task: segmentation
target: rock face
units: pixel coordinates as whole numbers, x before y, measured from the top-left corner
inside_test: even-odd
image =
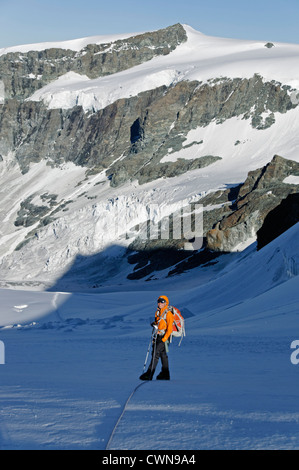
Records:
[[[257,248],[260,249],[262,248],[294,225],[299,222],[299,193],[292,193],[287,196],[280,204],[267,214],[264,220],[262,227],[258,230],[257,235]]]
[[[256,234],[261,228],[268,214],[275,208],[280,205],[281,201],[289,195],[298,192],[298,186],[284,183],[284,180],[290,175],[299,175],[299,164],[276,155],[269,164],[262,168],[249,173],[247,179],[238,189],[237,197],[229,207],[227,213],[223,215],[222,219],[217,221],[213,228],[207,231],[206,235],[207,243],[209,250],[227,252],[231,251],[251,238],[256,236]]]
[[[264,83],[261,77],[255,76],[250,79],[230,79],[201,84],[197,82],[181,82],[168,88],[164,86],[142,93],[134,97],[119,100],[103,109],[93,113],[85,113],[79,105],[69,110],[55,109],[47,109],[42,103],[29,101],[21,102],[16,99],[8,99],[0,107],[0,155],[15,151],[15,157],[23,173],[27,172],[31,162],[45,160],[51,165],[58,165],[64,162],[71,161],[77,165],[89,168],[93,173],[105,170],[114,187],[136,178],[142,184],[163,176],[168,177],[176,176],[189,170],[204,167],[219,159],[222,155],[208,155],[186,161],[167,162],[161,163],[162,158],[169,153],[169,147],[174,152],[182,149],[186,136],[190,130],[206,126],[214,121],[220,124],[227,119],[237,116],[250,120],[252,126],[260,130],[273,124],[275,112],[285,113],[296,106],[292,102],[287,89],[276,83]],[[262,115],[266,109],[270,113],[264,121]]]

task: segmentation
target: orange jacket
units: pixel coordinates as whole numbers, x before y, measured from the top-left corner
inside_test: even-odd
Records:
[[[158,327],[158,334],[163,335],[162,342],[166,342],[172,333],[173,329],[173,317],[174,319],[172,312],[168,310],[169,302],[169,298],[163,295],[158,297],[160,298],[164,298],[166,302],[164,307],[160,309],[157,309],[156,313],[155,314],[155,323]]]

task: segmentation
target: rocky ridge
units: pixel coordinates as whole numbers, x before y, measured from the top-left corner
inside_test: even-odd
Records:
[[[174,275],[199,265],[215,262],[219,256],[239,249],[256,240],[259,233],[259,249],[284,231],[278,227],[289,227],[298,221],[298,185],[283,182],[289,176],[299,176],[299,163],[275,155],[270,163],[261,168],[249,173],[244,183],[226,190],[213,192],[197,201],[203,205],[203,248],[193,253],[182,251],[185,240],[166,242],[162,240],[141,242],[137,240],[130,245],[130,249],[138,252],[129,256],[129,261],[135,265],[133,272],[128,276],[132,279],[139,279],[147,276],[151,277],[155,272],[164,269],[169,269],[168,275]],[[292,208],[292,214],[287,214],[283,209]],[[204,209],[213,206],[217,206],[217,208],[209,210]],[[275,225],[272,221],[276,215]],[[286,223],[281,221],[286,219]]]
[[[282,201],[290,195],[298,192],[298,185],[283,182],[289,175],[299,176],[299,164],[276,155],[269,164],[262,168],[250,172],[245,182],[241,184],[237,191],[237,197],[228,207],[228,212],[224,214],[221,220],[217,221],[213,228],[207,231],[206,236],[208,248],[213,251],[218,251],[227,252],[232,250],[241,245],[249,239],[255,238],[257,233],[261,228],[268,214],[281,204]]]
[[[167,28],[130,37],[126,39],[109,43],[97,44],[90,44],[79,51],[69,49],[51,48],[40,51],[18,52],[11,52],[0,56],[0,79],[3,83],[5,88],[5,99],[15,98],[19,101],[23,101],[39,89],[61,76],[72,71],[81,75],[85,75],[92,79],[103,76],[107,76],[132,67],[149,60],[156,56],[168,54],[188,38],[182,25],[178,24]]]

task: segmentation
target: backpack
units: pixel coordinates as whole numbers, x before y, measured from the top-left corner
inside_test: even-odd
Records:
[[[171,335],[170,341],[172,341],[172,337],[181,337],[179,344],[180,347],[180,345],[184,335],[185,336],[186,336],[185,327],[185,321],[182,315],[182,314],[178,308],[169,305],[168,310],[172,312],[174,317],[173,326],[173,331]]]

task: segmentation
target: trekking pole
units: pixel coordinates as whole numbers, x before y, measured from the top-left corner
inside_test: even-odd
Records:
[[[153,329],[151,337],[148,348],[144,364],[143,371],[144,372],[148,358],[149,353],[151,345],[158,328],[155,324],[153,327]]]

